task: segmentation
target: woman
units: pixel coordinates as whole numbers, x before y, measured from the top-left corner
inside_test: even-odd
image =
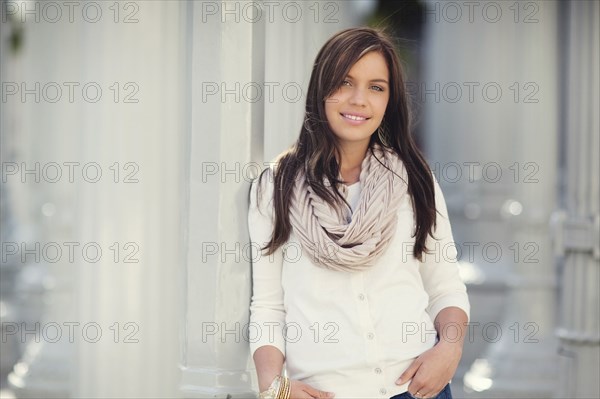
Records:
[[[460,360],[469,307],[465,286],[459,278],[452,235],[442,191],[411,136],[407,93],[398,57],[391,40],[381,32],[368,28],[353,28],[337,33],[325,44],[316,57],[307,94],[305,120],[297,142],[253,183],[250,196],[249,229],[253,248],[262,248],[253,258],[253,289],[250,325],[258,331],[250,345],[257,372],[261,397],[286,398],[411,398],[451,398],[449,383]],[[280,376],[285,362],[286,377]]]

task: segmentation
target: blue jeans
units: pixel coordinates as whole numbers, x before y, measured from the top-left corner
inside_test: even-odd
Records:
[[[452,399],[450,384],[447,384],[441,392],[436,396],[428,399]],[[414,395],[413,397],[408,391],[397,395],[396,395],[390,398],[391,399],[415,399]]]

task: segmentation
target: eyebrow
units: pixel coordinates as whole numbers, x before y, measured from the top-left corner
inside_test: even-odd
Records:
[[[381,82],[389,85],[388,81],[387,80],[378,78],[379,79],[373,79],[368,82]],[[347,77],[353,79],[355,78],[352,75],[348,74]]]

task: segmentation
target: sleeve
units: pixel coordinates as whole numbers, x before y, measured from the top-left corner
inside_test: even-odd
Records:
[[[437,225],[433,232],[435,239],[430,236],[427,237],[426,246],[431,253],[423,255],[423,260],[419,268],[424,286],[429,296],[429,304],[427,310],[433,321],[443,308],[454,306],[463,309],[470,319],[470,305],[465,285],[459,274],[456,246],[454,242],[446,205],[443,194],[434,174],[434,181]]]
[[[252,358],[257,349],[262,346],[271,345],[279,349],[285,357],[285,342],[283,332],[285,321],[285,315],[281,277],[283,261],[282,248],[278,248],[274,254],[268,256],[260,248],[264,247],[269,241],[273,230],[273,176],[271,170],[267,170],[260,182],[260,195],[257,201],[258,178],[253,181],[250,191],[250,202],[248,214],[248,223],[252,256],[252,294],[250,306],[250,327],[252,332],[249,336],[250,350]]]

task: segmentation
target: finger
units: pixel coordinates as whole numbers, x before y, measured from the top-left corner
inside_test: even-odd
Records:
[[[425,389],[424,387],[420,389],[415,389],[411,395],[416,398],[423,399],[430,398],[430,396],[426,393],[424,393]],[[410,390],[409,392],[411,392]]]
[[[304,384],[301,383],[297,381],[292,381],[291,383],[292,387],[290,397],[290,399],[313,399],[313,396],[308,393],[307,389],[308,387]]]
[[[409,386],[408,392],[414,397],[417,398],[421,399],[422,398],[427,398],[429,397],[425,394],[424,393],[425,389],[424,387],[418,388],[412,387],[414,386]]]
[[[396,382],[397,385],[400,385],[413,378],[420,366],[420,363],[417,358],[401,375]]]
[[[314,397],[305,389],[299,389],[293,391],[290,396],[290,399],[313,399]]]
[[[424,387],[423,389],[418,391],[418,393],[415,397],[421,398],[424,399],[430,398],[433,396],[429,394],[426,392],[422,392],[424,391]]]
[[[420,392],[423,394],[424,393],[423,398],[434,398],[438,396],[441,392],[441,389],[429,389],[428,392],[426,387],[423,387]],[[423,391],[426,391],[425,394]]]
[[[306,392],[313,396],[315,398],[332,398],[336,395],[335,394],[331,392],[322,391],[311,387],[307,387]]]
[[[422,377],[417,376],[412,378],[411,382],[407,388],[409,392],[413,396],[419,398],[427,398],[428,396],[424,395],[431,390],[427,388],[425,383],[422,379]]]
[[[313,399],[313,396],[304,391],[299,391],[301,392],[295,392],[290,395],[290,399]]]
[[[323,399],[332,398],[335,396],[334,393],[330,392],[322,391],[318,390],[314,390],[313,396],[316,398]]]

